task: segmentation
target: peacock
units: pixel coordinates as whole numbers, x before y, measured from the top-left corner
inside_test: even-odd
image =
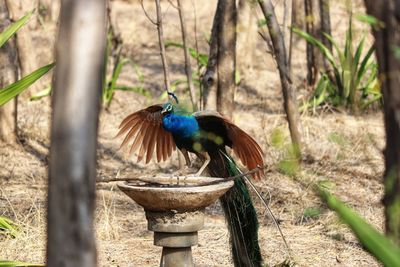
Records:
[[[177,147],[183,154],[187,165],[192,166],[188,153],[195,153],[204,163],[195,175],[200,176],[206,168],[211,177],[231,177],[242,173],[233,158],[227,153],[226,146],[230,147],[243,164],[250,170],[263,165],[263,153],[261,148],[253,138],[229,120],[215,111],[198,111],[191,114],[178,106],[169,102],[164,104],[153,105],[133,113],[128,116],[121,122],[117,136],[125,135],[121,147],[130,146],[130,154],[138,150],[138,162],[145,159],[146,164],[150,161],[154,151],[158,162],[167,160]],[[230,234],[231,250],[234,266],[261,266],[262,260],[258,239],[258,222],[257,215],[250,196],[249,191],[243,178],[234,179],[234,185],[220,200],[225,216]],[[264,174],[262,169],[252,174],[254,179],[258,179]]]

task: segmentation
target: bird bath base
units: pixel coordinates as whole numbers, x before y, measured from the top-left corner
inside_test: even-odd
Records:
[[[146,218],[148,221],[148,228],[150,231],[154,231],[154,245],[163,247],[161,256],[160,267],[184,266],[189,267],[193,266],[192,250],[191,247],[197,245],[198,241],[198,231],[204,227],[204,210],[198,210],[196,211],[189,211],[181,213],[179,212],[162,212],[146,211]]]
[[[118,184],[119,188],[132,199],[140,205],[144,207],[149,230],[154,232],[154,245],[163,247],[161,256],[160,267],[194,267],[191,247],[198,244],[198,231],[204,227],[204,209],[215,201],[234,185],[233,181],[227,181],[219,178],[203,177],[191,177],[188,179],[180,177],[151,177],[152,181],[158,185],[123,183]],[[164,181],[168,181],[167,185]]]

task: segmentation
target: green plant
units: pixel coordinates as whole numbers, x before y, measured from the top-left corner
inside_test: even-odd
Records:
[[[0,107],[6,103],[12,99],[26,89],[50,70],[54,67],[54,63],[42,67],[29,74],[16,82],[9,85],[4,88],[0,88]],[[10,26],[1,33],[0,34],[0,48],[25,24],[32,15],[33,11],[28,13]]]
[[[15,238],[18,232],[16,223],[15,223],[10,219],[6,217],[2,216],[0,216],[0,234],[9,235]]]
[[[143,73],[138,65],[128,58],[121,57],[121,47],[119,47],[118,38],[115,38],[113,29],[110,24],[107,40],[107,44],[105,56],[105,70],[107,70],[107,67],[110,61],[110,55],[115,54],[114,58],[115,60],[111,77],[108,78],[105,74],[102,89],[102,101],[105,108],[109,107],[113,99],[116,90],[133,92],[138,93],[147,97],[148,98],[152,97],[150,91],[144,88],[144,77]],[[131,87],[132,86],[118,85],[117,82],[120,76],[123,67],[129,63],[131,64],[137,76],[139,81],[139,85]],[[118,50],[113,52],[113,49]],[[118,45],[114,45],[115,42]]]
[[[42,264],[38,264],[30,263],[16,261],[0,260],[0,267],[37,267],[46,266]]]
[[[317,189],[322,199],[328,204],[329,208],[335,211],[340,217],[352,230],[362,244],[376,259],[380,261],[386,266],[400,266],[400,248],[393,243],[390,239],[376,230],[354,211],[329,193],[323,186],[318,186]]]
[[[18,231],[18,227],[17,224],[10,219],[6,217],[2,216],[0,216],[0,234],[8,235],[16,239]],[[37,266],[45,266],[41,264],[40,264],[21,262],[17,261],[3,260],[0,259],[0,267],[25,267],[32,266],[30,267]]]
[[[363,52],[367,33],[364,33],[362,37],[359,41],[355,49],[353,48],[354,36],[352,26],[352,16],[350,16],[348,29],[346,33],[345,44],[342,50],[339,47],[338,43],[334,41],[332,36],[324,33],[324,35],[332,45],[334,49],[334,53],[320,41],[307,33],[297,28],[293,28],[293,32],[297,34],[308,42],[317,47],[329,64],[334,74],[322,73],[320,78],[310,99],[303,105],[302,109],[307,109],[313,107],[319,106],[326,103],[335,106],[345,106],[350,107],[353,112],[359,109],[364,109],[373,103],[381,100],[380,86],[377,75],[377,65],[375,61],[372,57],[374,50],[372,45],[363,56]]]

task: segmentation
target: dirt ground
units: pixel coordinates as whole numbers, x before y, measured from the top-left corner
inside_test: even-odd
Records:
[[[255,183],[275,215],[291,250],[292,262],[299,266],[381,266],[362,247],[348,228],[321,201],[310,188],[316,181],[327,180],[332,186],[332,192],[364,217],[378,229],[383,230],[382,186],[384,133],[381,112],[372,112],[358,116],[352,116],[339,112],[320,111],[314,114],[302,114],[301,127],[308,161],[295,176],[288,176],[281,171],[280,163],[285,156],[285,148],[290,142],[287,126],[282,108],[279,78],[274,61],[260,37],[256,49],[251,53],[252,62],[241,74],[242,80],[237,89],[234,122],[254,136],[264,150],[266,163],[270,166],[264,179]],[[21,144],[16,146],[0,143],[0,215],[7,216],[17,222],[21,230],[20,234],[15,238],[0,237],[0,258],[41,263],[45,261],[47,175],[48,167],[50,104],[49,97],[33,102],[27,100],[27,96],[22,96],[19,101],[19,123]],[[163,83],[161,63],[159,56],[156,29],[145,16],[138,1],[125,1],[117,0],[112,2],[112,20],[124,43],[123,53],[139,66],[144,76],[144,85],[152,94],[151,99],[140,94],[117,92],[109,109],[102,111],[100,119],[98,159],[98,179],[133,176],[175,172],[178,168],[177,153],[165,163],[158,164],[153,161],[147,165],[137,164],[135,159],[118,150],[121,140],[114,138],[119,124],[126,115],[150,104],[162,102]],[[98,183],[95,222],[99,266],[158,266],[162,249],[154,246],[152,232],[148,231],[143,209],[119,191],[115,183]],[[229,245],[229,238],[220,206],[216,203],[206,210],[205,228],[199,232],[199,245],[193,248],[195,266],[232,266]],[[288,252],[275,226],[258,199],[253,197],[259,212],[260,228],[260,244],[265,263],[272,267],[288,258]],[[37,48],[38,60],[42,66],[51,61],[54,40],[55,24],[47,21],[43,27],[32,30],[33,40]],[[205,53],[216,1],[210,1],[205,4],[196,2],[197,25],[200,49]],[[179,22],[175,8],[163,0],[166,39],[180,42]],[[182,49],[167,48],[172,81],[184,78],[183,56]],[[344,1],[339,1],[332,9],[334,36],[342,36],[347,22]],[[126,66],[119,82],[125,85],[139,85],[139,80],[132,67]],[[304,59],[300,55],[294,62],[297,76],[305,73]],[[296,85],[300,101],[308,95],[299,78]],[[145,7],[151,17],[155,14],[152,2],[146,2]],[[188,25],[192,30],[195,23],[191,12],[187,15]],[[282,1],[276,1],[278,14],[282,14]],[[185,1],[187,10],[193,11],[192,1]],[[177,88],[178,95],[185,95],[182,88]],[[253,11],[254,16],[261,18],[259,11]],[[355,1],[355,8],[360,8],[360,1]],[[275,139],[278,135],[281,141],[277,146]],[[194,43],[193,33],[189,42]]]

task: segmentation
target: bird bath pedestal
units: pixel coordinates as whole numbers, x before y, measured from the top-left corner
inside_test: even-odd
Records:
[[[160,267],[189,267],[193,266],[192,252],[191,247],[198,244],[198,231],[204,227],[204,209],[213,203],[229,189],[234,185],[233,181],[227,181],[219,178],[203,177],[151,177],[152,184],[144,183],[131,183],[125,182],[118,185],[119,188],[132,199],[144,208],[149,230],[154,232],[154,245],[163,247],[161,256]]]

